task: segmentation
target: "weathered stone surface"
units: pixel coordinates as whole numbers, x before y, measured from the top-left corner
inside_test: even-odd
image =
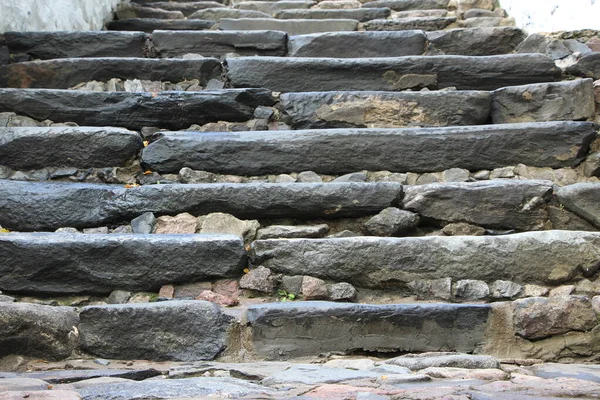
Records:
[[[415,371],[433,367],[443,367],[473,369],[491,369],[500,367],[500,362],[494,357],[483,355],[475,355],[455,353],[437,353],[433,353],[415,354],[411,354],[393,358],[386,361],[384,363],[408,368]]]
[[[467,280],[460,280],[455,283],[453,287],[453,294],[457,299],[471,301],[475,301],[487,298],[489,294],[489,287],[485,282],[477,280],[465,279]]]
[[[441,279],[427,280],[418,280],[410,282],[407,285],[418,300],[419,299],[430,300],[434,298],[437,299],[450,300],[452,296],[452,280],[449,278],[439,278]]]
[[[305,300],[324,300],[328,298],[328,289],[326,283],[321,279],[309,276],[304,276],[302,283],[301,291],[303,296]]]
[[[66,226],[81,227],[100,226],[119,221],[128,221],[146,212],[153,212],[157,214],[174,214],[186,212],[196,215],[204,213],[221,212],[229,213],[239,218],[332,218],[371,215],[398,203],[402,195],[402,185],[394,182],[365,183],[307,184],[296,183],[286,184],[245,184],[149,185],[129,189],[116,185],[53,183],[37,183],[0,180],[0,225],[12,230],[34,230],[55,229]]]
[[[331,129],[290,131],[283,135],[278,131],[263,131],[208,134],[196,132],[165,132],[161,138],[144,149],[142,155],[143,164],[152,170],[161,173],[176,173],[183,167],[223,174],[249,175],[278,174],[309,170],[324,174],[340,175],[362,170],[385,170],[395,172],[421,172],[442,171],[454,167],[474,170],[489,169],[522,163],[533,166],[558,168],[577,165],[585,156],[588,148],[596,133],[595,124],[585,122],[550,122],[548,123],[493,125],[484,126],[400,129]],[[360,148],[360,156],[348,157]],[[308,151],[312,157],[305,157]]]
[[[195,12],[201,10],[211,8],[217,8],[226,7],[221,2],[211,1],[206,1],[189,1],[183,2],[163,1],[151,3],[153,8],[158,8],[169,11],[178,11],[182,12],[184,16],[189,16]]]
[[[565,73],[571,75],[583,77],[587,78],[600,79],[600,52],[589,52],[591,53],[584,54],[579,58],[575,64],[570,66],[566,68]]]
[[[445,17],[449,14],[447,10],[437,9],[433,9],[431,10],[417,10],[399,11],[394,14],[396,18],[409,18],[430,17]],[[392,8],[391,6],[387,8]]]
[[[288,56],[297,57],[329,57],[334,56],[340,58],[385,57],[395,57],[415,55],[421,55],[425,50],[426,37],[422,31],[397,31],[381,32],[373,31],[371,32],[330,32],[305,35],[291,36],[288,41]]]
[[[195,12],[189,16],[189,18],[196,19],[209,20],[213,20],[218,22],[222,19],[252,19],[257,18],[261,19],[266,18],[271,18],[271,15],[258,11],[248,10],[244,10],[228,8],[211,8],[207,9],[201,10]]]
[[[101,58],[70,58],[11,64],[0,68],[0,85],[4,87],[25,88],[44,88],[67,89],[83,82],[94,81],[107,81],[114,78],[123,79],[135,79],[178,82],[191,79],[198,79],[203,85],[211,79],[219,78],[222,71],[219,61],[212,58],[190,59],[163,59],[103,57]]]
[[[107,378],[115,379],[142,380],[160,376],[161,372],[156,369],[150,368],[145,369],[90,369],[86,370],[76,369],[52,370],[45,370],[33,372],[20,373],[16,376],[25,376],[42,380],[50,384],[61,384],[83,382],[88,381],[92,379]],[[110,366],[111,361],[98,359],[94,361],[108,361]]]
[[[145,57],[144,51],[147,35],[140,32],[119,32],[97,31],[91,32],[74,31],[70,32],[4,32],[4,38],[11,54],[20,57],[25,54],[29,59],[48,59],[82,57]]]
[[[286,44],[287,36],[284,32],[266,31],[170,31],[153,31],[152,39],[156,49],[162,57],[175,57],[190,53],[199,54],[203,56],[218,57],[223,56],[229,53],[234,53],[247,56],[256,55],[282,56],[286,54]]]
[[[491,297],[498,299],[508,299],[513,298],[519,295],[523,291],[523,286],[510,281],[497,280],[489,285]]]
[[[263,87],[282,92],[303,91],[363,90],[383,91],[388,90],[399,91],[407,89],[456,87],[461,90],[491,90],[506,86],[555,81],[562,74],[550,58],[537,54],[515,54],[480,57],[460,56],[441,56],[437,57],[419,56],[392,58],[359,59],[311,58],[242,57],[228,59],[228,76],[234,87]]]
[[[324,32],[353,31],[357,30],[359,22],[356,20],[329,19],[325,20],[305,20],[307,19],[286,20],[267,18],[241,18],[237,19],[221,18],[219,25],[219,29],[224,30],[269,30],[282,31],[292,35],[300,35]]]
[[[156,219],[156,225],[154,231],[157,234],[193,234],[197,232],[198,228],[198,219],[189,213],[182,213],[174,216],[161,216]]]
[[[323,239],[262,240],[253,242],[252,249],[255,263],[266,266],[275,272],[287,275],[308,275],[338,282],[343,281],[362,287],[401,287],[406,283],[416,280],[450,278],[454,280],[475,279],[490,282],[498,279],[509,280],[519,283],[558,283],[579,276],[582,272],[587,275],[593,273],[598,269],[600,257],[600,233],[561,231],[543,231],[501,236],[483,236],[388,238],[362,237]]]
[[[260,228],[260,223],[256,220],[244,221],[246,220],[241,220],[231,215],[222,213],[213,213],[206,216],[203,220],[200,229],[200,233],[210,234],[214,233],[223,234],[232,234],[240,236],[248,240],[252,240],[255,238],[258,228]]]
[[[279,1],[242,1],[234,5],[234,7],[239,9],[260,11],[269,14],[273,14],[281,10],[294,9],[308,9],[315,5],[315,1],[307,0],[294,0],[292,1],[283,0]]]
[[[356,379],[368,378],[373,379],[379,376],[377,373],[368,371],[360,371],[344,368],[337,368],[329,366],[306,364],[299,364],[275,373],[264,379],[261,383],[267,386],[282,384],[299,383],[307,385],[314,385],[326,383],[334,383]]]
[[[524,40],[526,35],[522,30],[512,27],[493,27],[491,28],[456,29],[435,31],[426,33],[428,41],[432,44],[435,49],[443,54],[452,55],[452,54],[459,55],[484,56],[512,53],[519,44]]]
[[[492,110],[491,114],[493,123],[508,123],[574,120],[585,120],[594,116],[595,112],[595,105],[593,83],[592,79],[584,79],[564,82],[535,84],[523,86],[506,87],[492,92]]]
[[[39,169],[47,167],[72,167],[79,168],[102,167],[115,167],[123,165],[137,155],[138,151],[143,147],[141,137],[135,132],[117,128],[58,127],[39,127],[5,128],[0,127],[0,164],[15,169]]]
[[[357,293],[356,289],[350,284],[345,282],[341,282],[339,283],[333,284],[327,287],[328,293],[328,299],[334,301],[354,301],[356,297]]]
[[[20,400],[25,398],[29,400],[81,400],[81,398],[78,393],[78,392],[70,390],[50,390],[38,391],[7,391],[0,394],[0,400]]]
[[[414,18],[384,19],[371,20],[364,23],[364,29],[367,31],[398,31],[419,29],[425,31],[435,31],[444,29],[455,22],[456,22],[456,17],[418,17]]]
[[[516,24],[514,18],[486,17],[477,17],[475,18],[470,18],[463,21],[458,21],[458,26],[462,28],[482,28],[497,27],[510,26],[514,27]]]
[[[572,331],[590,331],[598,322],[589,298],[582,296],[559,296],[561,297],[519,299],[513,302],[513,317],[516,333],[527,339],[539,339]]]
[[[262,266],[258,266],[257,268],[251,270],[243,276],[240,280],[240,288],[252,290],[261,292],[266,293],[273,293],[275,290],[277,281],[274,275],[271,270]]]
[[[67,358],[76,346],[78,337],[77,330],[79,323],[79,317],[74,309],[66,307],[54,307],[22,303],[13,303],[1,302],[0,307],[0,357],[16,354],[53,360]],[[2,261],[1,266],[8,265]],[[2,235],[3,239],[8,235]]]
[[[258,230],[256,238],[259,239],[286,238],[320,238],[325,236],[329,230],[328,225],[324,224],[318,225],[294,226],[276,225],[272,225]]]
[[[478,226],[466,223],[460,222],[450,223],[446,225],[441,229],[443,233],[449,236],[480,236],[485,234],[485,229]]]
[[[450,379],[476,380],[499,381],[508,379],[510,375],[498,368],[490,369],[475,369],[448,367],[430,367],[420,371],[420,373],[433,378]]]
[[[260,105],[272,105],[274,101],[270,91],[263,89],[241,90],[223,90],[192,92],[131,93],[121,92],[89,92],[73,90],[34,90],[0,89],[0,111],[10,111],[26,115],[39,120],[49,119],[56,122],[74,122],[80,125],[93,126],[119,126],[139,131],[143,126],[155,126],[167,129],[186,129],[192,124],[202,125],[209,122],[224,121],[245,121],[253,118],[254,109]],[[78,108],[73,108],[72,104],[77,104]]]
[[[226,332],[233,321],[232,317],[223,314],[218,306],[212,303],[201,301],[174,301],[155,303],[99,306],[91,306],[83,308],[80,314],[80,348],[99,357],[127,359],[170,360],[187,361],[213,359],[225,348]]]
[[[132,232],[138,234],[148,234],[152,233],[155,227],[156,223],[156,218],[152,212],[147,212],[135,218],[131,221]]]
[[[100,235],[41,233],[13,233],[0,236],[0,289],[26,293],[51,293],[58,294],[89,293],[108,294],[114,289],[141,291],[156,291],[166,283],[237,276],[244,267],[245,255],[242,241],[237,236],[223,235]]]
[[[492,180],[470,183],[437,183],[405,187],[404,208],[420,214],[422,218],[432,219],[436,221],[451,222],[466,222],[487,228],[500,229],[535,230],[542,229],[548,218],[545,203],[552,194],[552,183],[548,181],[535,181]]]
[[[536,365],[526,368],[531,371],[537,376],[546,379],[564,377],[571,378],[600,383],[600,366],[596,365],[587,365],[583,364],[575,365],[551,363],[546,363],[544,364]]]
[[[276,359],[314,355],[325,352],[355,350],[376,351],[432,351],[442,349],[452,351],[472,351],[483,339],[489,311],[489,305],[449,305],[433,304],[411,305],[407,304],[387,305],[374,305],[322,302],[289,302],[258,305],[249,307],[246,314],[252,333],[253,345],[258,354],[269,359]]]
[[[117,19],[142,18],[178,19],[183,19],[185,15],[180,11],[169,11],[158,8],[129,3],[121,3],[117,8],[115,15],[116,15]]]
[[[597,199],[600,199],[600,183],[579,183],[563,187],[557,190],[556,194],[560,203],[564,205],[568,210],[583,218],[598,228],[600,228],[600,204]]]
[[[306,92],[281,94],[280,104],[284,121],[295,129],[360,127],[361,128],[386,128],[412,126],[484,125],[490,116],[490,96],[489,92],[461,91],[443,92],[439,91],[419,92],[362,92]]]
[[[110,293],[110,294],[107,299],[107,304],[124,304],[128,302],[131,297],[132,293],[128,291],[119,290],[115,290]]]
[[[390,16],[391,12],[390,8],[361,8],[357,9],[348,9],[326,10],[318,9],[302,10],[286,10],[280,11],[275,14],[275,18],[284,19],[343,19],[356,20],[363,22],[378,19],[386,18]]]
[[[388,7],[395,11],[416,10],[423,10],[444,9],[448,8],[449,0],[381,0],[377,1],[364,1],[363,7]]]
[[[367,221],[364,226],[367,231],[373,235],[378,236],[392,236],[401,235],[411,231],[419,225],[419,215],[415,213],[393,207],[390,207],[383,210],[378,214]]]
[[[204,30],[211,29],[216,22],[207,20],[191,19],[168,20],[162,19],[136,18],[132,18],[128,19],[114,20],[107,23],[107,29],[117,31],[141,31],[150,33],[156,30]]]

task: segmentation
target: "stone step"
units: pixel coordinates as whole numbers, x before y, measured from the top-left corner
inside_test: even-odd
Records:
[[[479,280],[488,282],[507,280],[522,284],[548,284],[552,285],[579,280],[584,276],[594,276],[600,264],[600,232],[554,231],[521,233],[503,236],[476,236],[389,238],[364,237],[317,239],[258,240],[252,243],[252,259],[254,264],[264,266],[276,273],[292,276],[297,275],[306,275],[339,282],[347,282],[361,287],[397,289],[406,288],[410,282],[450,278],[454,280]]]
[[[422,10],[447,9],[449,5],[449,0],[378,0],[374,1],[364,1],[362,7],[387,7],[392,9],[395,11]]]
[[[474,171],[495,168],[522,163],[526,165],[558,168],[566,166],[576,166],[586,155],[590,144],[596,134],[596,124],[584,122],[550,122],[546,123],[511,124],[463,127],[386,129],[366,129],[350,128],[346,129],[290,131],[283,134],[277,131],[234,132],[230,133],[168,132],[143,150],[142,161],[145,166],[160,173],[177,172],[183,167],[219,173],[246,175],[276,174],[305,171],[337,175],[362,170],[402,172],[422,172],[441,171],[451,168],[462,168]]]
[[[117,128],[61,127],[18,127],[6,128],[0,127],[0,165],[14,169],[36,169],[48,167],[66,167],[81,168],[122,166],[134,158],[143,147],[141,137],[135,132]]]
[[[211,8],[221,8],[227,7],[220,2],[212,1],[199,1],[181,2],[164,1],[149,3],[147,4],[153,7],[169,11],[179,11],[186,17],[200,10]]]
[[[358,27],[359,21],[355,20],[331,19],[324,20],[294,19],[287,20],[268,18],[241,18],[237,19],[227,18],[221,18],[219,25],[219,30],[274,30],[286,32],[290,35],[299,35],[326,32],[349,31],[356,31]]]
[[[526,36],[525,32],[520,29],[513,27],[486,27],[482,28],[460,29],[445,30],[426,32],[427,39],[433,49],[432,54],[484,56],[490,55],[507,54],[516,50],[517,46],[525,40]]]
[[[139,31],[151,33],[155,30],[207,30],[212,28],[217,23],[214,21],[196,19],[186,19],[168,20],[160,19],[138,18],[130,18],[128,19],[114,20],[107,23],[106,28],[112,31]]]
[[[366,31],[397,31],[418,29],[426,31],[436,31],[445,29],[457,21],[456,17],[420,17],[416,18],[410,18],[394,19],[390,20],[386,19],[376,19],[365,22],[363,26]]]
[[[246,10],[260,11],[269,14],[273,14],[279,11],[293,9],[309,9],[317,3],[311,0],[281,0],[279,1],[243,1],[234,5],[235,8]]]
[[[550,58],[535,54],[516,54],[480,57],[458,56],[421,56],[371,59],[315,58],[241,57],[227,59],[228,77],[234,87],[264,87],[278,92],[309,91],[358,90],[397,91],[409,89],[455,87],[460,90],[492,90],[500,87],[554,81],[561,77],[561,72]]]
[[[237,19],[240,18],[252,19],[259,18],[269,18],[273,17],[269,14],[258,11],[246,10],[227,8],[210,8],[208,9],[200,10],[190,15],[189,18],[197,19],[214,20],[218,22],[222,19],[227,18]]]
[[[161,57],[178,57],[188,53],[192,53],[210,57],[220,57],[232,53],[248,56],[252,55],[281,56],[286,56],[287,33],[276,31],[172,31],[154,31],[152,38],[153,44]]]
[[[55,230],[61,227],[73,227],[78,228],[104,226],[112,223],[127,222],[146,212],[152,212],[158,215],[171,215],[187,212],[198,215],[219,212],[229,213],[239,218],[290,218],[307,219],[353,217],[372,215],[390,206],[397,205],[402,193],[402,184],[389,182],[369,183],[286,183],[206,184],[164,184],[128,188],[117,185],[60,183],[41,183],[0,180],[0,226],[14,231]]]
[[[170,11],[152,7],[151,4],[142,6],[134,3],[121,3],[117,8],[115,15],[117,19],[142,18],[172,19],[183,19],[185,15],[180,11]]]
[[[377,19],[383,19],[388,18],[391,14],[391,10],[388,8],[361,8],[359,9],[335,9],[331,10],[325,9],[311,9],[307,10],[303,9],[295,10],[286,10],[280,11],[275,14],[275,18],[284,19],[344,19],[357,20],[361,22],[364,22]]]
[[[0,235],[0,290],[16,293],[39,294],[108,294],[114,290],[157,291],[163,285],[174,282],[193,282],[201,280],[238,277],[247,263],[242,238],[234,235],[148,235],[120,234],[106,235],[55,233],[9,233]]]
[[[101,81],[107,81],[111,79],[137,79],[146,80],[180,82],[185,80],[198,79],[201,85],[205,85],[210,79],[219,79],[222,72],[221,64],[217,59],[211,58],[189,59],[160,59],[103,57],[104,58],[73,58],[17,63],[0,67],[0,87],[68,89],[81,83],[94,80]]]
[[[162,127],[166,129],[184,129],[193,124],[201,125],[209,122],[226,121],[246,121],[253,118],[254,111],[259,105],[270,106],[275,103],[270,91],[262,89],[238,90],[233,89],[195,92],[162,92],[156,93],[100,92],[69,90],[32,89],[0,89],[0,112],[13,112],[39,120],[49,119],[56,122],[74,122],[80,125],[95,126],[115,126],[138,130],[146,126]]]

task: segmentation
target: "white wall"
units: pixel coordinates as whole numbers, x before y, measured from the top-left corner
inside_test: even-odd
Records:
[[[112,10],[122,0],[0,0],[0,32],[13,31],[50,31],[73,30],[101,30],[105,22],[112,18]]]
[[[526,30],[530,33],[537,32],[547,32],[569,30],[591,29],[600,30],[600,0],[500,0],[500,6],[508,11],[509,16],[514,17],[518,26]]]

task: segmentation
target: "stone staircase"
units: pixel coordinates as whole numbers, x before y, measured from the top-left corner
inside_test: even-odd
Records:
[[[7,32],[0,36],[0,307],[0,368],[32,368],[35,357],[75,365],[78,359],[140,360],[182,362],[165,373],[169,376],[196,361],[189,377],[209,371],[202,359],[235,363],[210,368],[237,376],[266,376],[274,388],[226,385],[210,395],[288,398],[307,393],[285,392],[271,372],[294,364],[269,364],[269,374],[259,375],[262,360],[288,362],[301,358],[326,361],[339,354],[389,358],[407,353],[454,352],[491,356],[521,366],[539,362],[598,362],[600,357],[600,145],[597,108],[600,53],[589,31],[526,36],[497,4],[486,0],[268,1],[130,1],[119,6],[114,19],[103,32]],[[102,392],[79,390],[76,395],[86,399],[142,398],[115,388]],[[205,396],[190,378],[189,394],[179,387],[157,392],[160,399]],[[338,396],[326,391],[301,398],[360,398],[356,393]],[[384,398],[423,398],[408,393],[387,393]],[[376,379],[380,370],[359,377],[343,375],[347,379]],[[564,392],[548,390],[541,398],[564,397]],[[141,397],[158,390],[147,380]],[[295,374],[317,373],[308,366]],[[568,392],[588,399],[589,392]]]

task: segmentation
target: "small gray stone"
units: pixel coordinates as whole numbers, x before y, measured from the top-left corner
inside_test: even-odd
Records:
[[[390,236],[399,235],[410,231],[418,226],[420,218],[418,214],[393,207],[390,207],[385,209],[365,223],[366,230],[373,235],[378,236]]]
[[[133,230],[131,226],[129,225],[122,225],[110,230],[110,233],[113,234],[132,234],[133,232]]]
[[[474,280],[460,280],[455,283],[453,290],[454,297],[464,300],[479,300],[484,299],[489,296],[490,292],[488,285],[484,281]]]
[[[442,172],[442,180],[445,182],[465,182],[469,180],[470,174],[468,170],[464,169],[456,168],[451,168],[453,169],[446,170]]]
[[[363,172],[355,172],[357,173],[352,173],[344,175],[341,176],[333,180],[332,182],[366,182],[367,178],[367,174]]]
[[[275,291],[276,283],[276,279],[271,270],[268,268],[262,266],[258,266],[257,268],[251,270],[240,279],[240,288],[254,290],[260,292],[268,293],[272,293]]]
[[[16,299],[10,296],[0,294],[0,303],[5,302],[15,302],[16,300]]]
[[[274,111],[273,108],[268,107],[264,106],[258,106],[254,111],[254,117],[258,119],[264,119],[269,120],[274,115]]]
[[[110,294],[107,299],[107,304],[124,304],[128,302],[132,294],[132,293],[128,291],[119,290],[115,290],[110,293]]]
[[[576,214],[592,224],[596,227],[600,229],[600,204],[598,201],[600,194],[600,183],[580,183],[563,187],[557,190],[556,194],[560,203],[564,205],[566,209]]]
[[[281,174],[276,177],[274,182],[277,183],[291,183],[296,182],[296,179],[291,176],[292,175],[285,174]]]
[[[81,233],[80,231],[75,228],[69,227],[62,227],[64,228],[59,228],[54,232],[59,233]]]
[[[414,371],[434,367],[447,367],[456,368],[479,369],[484,369],[499,368],[501,363],[495,358],[490,356],[480,355],[473,355],[457,353],[437,353],[410,354],[394,358],[386,361],[386,364],[389,364],[406,367]]]
[[[156,218],[152,212],[147,212],[135,218],[131,222],[131,226],[133,233],[138,234],[148,234],[152,233],[156,224]]]
[[[200,183],[211,183],[216,182],[217,178],[215,174],[209,172],[203,171],[195,171],[187,167],[183,167],[179,172],[179,177],[182,183],[187,183],[191,184]]]
[[[369,369],[370,371],[382,374],[392,374],[396,375],[409,374],[413,374],[410,368],[395,365],[391,364],[381,364],[376,366]]]
[[[356,289],[351,284],[344,282],[333,284],[328,287],[328,296],[330,300],[335,301],[352,301],[356,299],[357,293]]]
[[[98,227],[96,228],[89,228],[83,229],[83,233],[86,234],[107,234],[110,232],[109,231],[108,227]]]
[[[419,299],[426,300],[430,300],[434,298],[438,299],[449,300],[452,296],[452,282],[451,278],[440,278],[442,279],[428,280],[418,280],[409,282],[407,286],[411,289],[413,294]]]
[[[293,276],[286,276],[282,277],[281,287],[285,292],[293,294],[297,296],[301,294],[302,290],[302,283],[304,277],[301,275],[297,275]]]
[[[442,228],[442,232],[446,235],[451,236],[480,236],[485,234],[485,229],[481,227],[474,225],[462,222],[458,222],[456,223],[450,223],[446,225]]]
[[[312,171],[306,171],[299,173],[297,178],[297,182],[318,182],[318,183],[322,182],[322,178],[319,175]]]
[[[207,234],[211,233],[230,234],[234,234],[242,237],[247,241],[253,240],[255,237],[260,224],[257,220],[241,220],[229,214],[223,213],[212,213],[207,215],[203,221],[201,226],[200,233]]]
[[[523,291],[523,286],[520,285],[511,281],[495,280],[489,287],[490,294],[492,298],[501,299],[508,299],[513,298],[519,295]]]
[[[328,235],[329,238],[343,238],[360,236],[355,233],[349,230],[343,230],[334,234]]]
[[[265,228],[259,229],[256,236],[257,240],[275,238],[320,238],[326,235],[329,229],[328,225],[324,224],[319,225],[295,226],[273,225]]]

